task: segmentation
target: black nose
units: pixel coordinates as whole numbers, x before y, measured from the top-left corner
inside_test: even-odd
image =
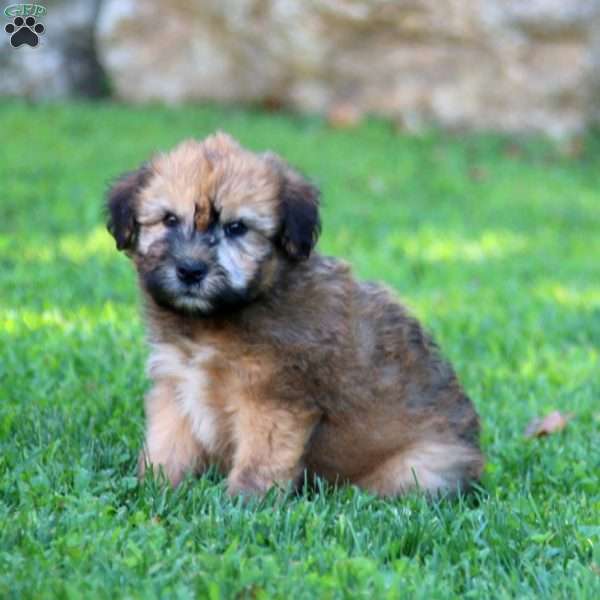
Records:
[[[199,262],[182,262],[177,265],[176,270],[177,276],[180,281],[188,285],[197,284],[205,277],[208,269],[205,263]]]

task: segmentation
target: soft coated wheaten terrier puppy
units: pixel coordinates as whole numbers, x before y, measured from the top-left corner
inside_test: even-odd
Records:
[[[230,493],[263,493],[272,486],[300,482],[305,472],[338,483],[352,483],[382,495],[396,495],[415,487],[430,491],[464,489],[481,475],[483,460],[478,443],[479,419],[450,367],[419,324],[384,286],[356,281],[345,263],[313,252],[320,228],[318,189],[273,153],[257,154],[244,149],[228,135],[219,133],[202,141],[185,141],[169,153],[159,155],[115,183],[108,195],[109,230],[136,266],[145,306],[151,348],[149,371],[153,384],[146,398],[147,432],[139,469],[161,469],[175,486],[187,472],[199,473],[214,464],[227,474]]]

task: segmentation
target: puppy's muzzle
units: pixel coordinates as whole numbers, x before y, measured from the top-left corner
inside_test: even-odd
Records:
[[[184,261],[179,261],[176,266],[176,274],[179,281],[186,285],[190,285],[199,284],[205,277],[208,271],[208,267],[206,263],[201,261],[186,260]]]

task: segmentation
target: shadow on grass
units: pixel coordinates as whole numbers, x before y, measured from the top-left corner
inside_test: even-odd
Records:
[[[322,252],[342,257],[353,265],[358,275],[379,279],[407,292],[423,285],[449,289],[458,285],[485,286],[491,291],[502,290],[506,280],[523,285],[526,295],[535,286],[549,279],[555,287],[555,297],[558,302],[578,302],[576,287],[581,285],[584,276],[573,262],[565,261],[562,255],[568,242],[562,246],[556,234],[550,234],[545,230],[527,235],[504,228],[485,227],[466,233],[463,227],[425,225],[413,231],[402,229],[393,232],[381,220],[379,231],[376,227],[356,238],[347,225],[324,237],[320,245]],[[39,308],[44,306],[64,308],[100,304],[106,300],[116,303],[133,302],[136,298],[134,269],[123,255],[117,253],[112,239],[100,224],[86,231],[56,236],[36,232],[26,239],[0,236],[0,265],[4,268],[0,280],[12,293],[4,298],[10,304],[11,295],[17,298],[16,305],[20,307]],[[586,301],[600,303],[600,288],[587,283],[589,293]],[[593,276],[594,268],[588,266],[586,275]],[[557,291],[561,285],[565,293]]]

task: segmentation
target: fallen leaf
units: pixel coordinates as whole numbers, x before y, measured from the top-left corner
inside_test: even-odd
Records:
[[[515,158],[519,158],[523,156],[523,150],[518,144],[514,143],[509,143],[511,144],[506,145],[504,149],[504,155]]]
[[[327,118],[329,125],[335,128],[349,128],[357,126],[361,121],[363,117],[362,111],[352,103],[345,102],[333,105],[328,112]]]
[[[262,100],[262,107],[265,111],[270,112],[278,112],[284,109],[284,103],[282,99],[276,96],[268,96]]]
[[[468,174],[471,180],[478,182],[484,181],[488,179],[488,170],[483,167],[473,166],[469,168]]]
[[[524,435],[529,438],[546,436],[563,430],[571,419],[574,418],[574,413],[569,413],[563,414],[558,411],[554,411],[544,417],[533,419],[526,428]]]

